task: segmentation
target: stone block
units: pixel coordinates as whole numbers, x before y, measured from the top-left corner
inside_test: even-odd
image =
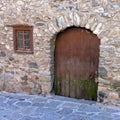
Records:
[[[108,96],[109,99],[111,100],[115,100],[119,99],[119,96],[117,92],[110,92]]]
[[[108,73],[105,67],[99,67],[99,76],[107,76],[107,72]]]
[[[115,9],[120,8],[120,5],[118,4],[109,3],[108,8],[113,9]]]
[[[95,7],[99,6],[98,0],[92,0],[92,6]]]
[[[35,24],[37,25],[35,26],[44,26],[46,24],[39,22]]]
[[[0,57],[5,57],[6,55],[6,51],[5,50],[1,50],[0,53]]]
[[[108,84],[110,84],[110,80],[104,79],[99,77],[98,79],[99,83]]]
[[[11,61],[15,60],[15,58],[11,57],[9,57],[10,62]]]
[[[29,65],[30,68],[36,68],[37,69],[38,68],[38,64],[34,62],[30,62]]]

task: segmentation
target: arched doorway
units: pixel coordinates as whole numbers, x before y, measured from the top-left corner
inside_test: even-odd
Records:
[[[66,30],[60,32],[57,36],[55,43],[55,71],[54,90],[56,95],[60,95],[70,97],[77,98],[81,98],[91,100],[97,100],[97,92],[98,84],[95,79],[98,75],[99,52],[99,49],[100,41],[96,35],[95,35],[90,31],[83,28],[77,27],[72,27],[65,29]]]

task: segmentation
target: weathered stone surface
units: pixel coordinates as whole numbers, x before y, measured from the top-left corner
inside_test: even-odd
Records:
[[[111,14],[109,13],[100,13],[100,16],[103,17],[110,18],[111,16]]]
[[[107,70],[103,67],[99,67],[99,75],[102,76],[107,76]]]
[[[31,62],[30,64],[29,62],[29,67],[32,68],[38,68],[38,67],[37,63]]]
[[[99,6],[99,4],[97,0],[92,0],[92,6],[94,7]]]
[[[80,22],[81,22],[79,15],[76,13],[74,13],[74,17],[73,18],[75,27],[76,26],[80,26]]]
[[[120,8],[120,5],[118,4],[109,3],[108,7],[112,9],[115,9]]]
[[[2,91],[3,90],[4,82],[4,74],[1,70],[0,75],[0,90]]]
[[[5,57],[6,56],[6,52],[3,50],[1,50],[0,53],[0,57]]]
[[[46,24],[42,23],[38,22],[40,23],[36,23],[36,26],[44,26]]]
[[[106,84],[110,84],[110,81],[99,77],[98,80],[100,82]]]
[[[9,57],[9,60],[12,61],[15,59],[13,57]]]
[[[110,92],[108,96],[109,99],[113,99],[114,100],[119,99],[119,97],[118,93],[112,92]]]
[[[26,75],[22,77],[21,78],[21,79],[26,81],[28,78],[28,76]]]
[[[0,119],[3,120],[27,120],[103,120],[119,120],[120,116],[120,107],[119,109],[120,103],[116,104],[116,102],[108,102],[103,104],[90,101],[73,99],[74,98],[69,98],[61,96],[55,96],[53,95],[45,97],[33,95],[29,95],[23,94],[24,95],[4,92],[0,92]]]
[[[27,92],[31,94],[46,94],[50,92],[52,88],[52,84],[54,79],[54,58],[55,38],[57,33],[62,30],[70,26],[78,26],[83,27],[89,29],[98,36],[101,42],[100,48],[99,67],[99,77],[104,77],[99,79],[100,81],[98,88],[103,87],[107,94],[112,91],[111,86],[115,86],[113,81],[120,81],[120,64],[119,66],[120,60],[120,4],[119,0],[63,0],[59,1],[55,0],[39,0],[41,1],[35,0],[8,0],[10,1],[1,0],[0,3],[0,71],[0,89],[5,90],[11,92]],[[15,54],[14,49],[13,32],[11,27],[7,27],[6,25],[15,25],[18,24],[26,24],[34,26],[33,35],[34,50],[34,54]],[[119,87],[117,85],[115,93],[119,91]],[[108,80],[110,77],[110,81]]]

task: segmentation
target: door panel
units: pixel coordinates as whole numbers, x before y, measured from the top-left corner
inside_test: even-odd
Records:
[[[99,47],[100,41],[97,37],[97,36],[88,31],[84,29],[78,28],[71,28],[67,29],[62,32],[57,36],[55,44],[55,81],[54,86],[55,90],[55,94],[65,96],[76,98],[82,98],[92,100],[96,100],[97,98],[97,84],[95,81],[95,77],[97,76],[98,72],[99,52]]]

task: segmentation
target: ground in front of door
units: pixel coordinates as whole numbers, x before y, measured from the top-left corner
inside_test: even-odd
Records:
[[[0,92],[0,120],[120,120],[120,107],[113,108],[102,106],[101,105],[97,103],[92,101],[80,100],[64,97],[63,97],[52,95],[45,97],[33,95],[13,94],[12,93]]]

